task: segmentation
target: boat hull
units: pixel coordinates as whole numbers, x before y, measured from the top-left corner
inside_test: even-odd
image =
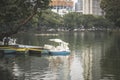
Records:
[[[29,53],[30,56],[35,56],[33,55],[41,56],[41,50],[39,49],[31,49],[33,48],[29,49],[28,53]]]
[[[16,51],[11,49],[2,49],[1,51],[0,49],[0,53],[7,54],[16,54]]]
[[[69,55],[71,53],[68,51],[49,51],[49,54],[52,55],[64,55],[62,56],[66,55]]]
[[[6,54],[15,54],[17,52],[15,50],[7,49],[5,49],[4,52]]]

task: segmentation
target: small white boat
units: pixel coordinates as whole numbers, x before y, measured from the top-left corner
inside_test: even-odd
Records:
[[[4,41],[0,41],[0,45],[8,45],[6,46],[11,45],[16,45],[16,38],[6,37],[4,37],[3,40]]]
[[[60,39],[51,39],[49,40],[57,43],[58,43],[58,46],[49,45],[45,44],[44,47],[44,48],[49,50],[49,54],[54,55],[66,55],[70,54],[70,49],[69,51],[68,43],[65,42]]]

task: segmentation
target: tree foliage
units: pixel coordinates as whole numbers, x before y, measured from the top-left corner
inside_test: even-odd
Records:
[[[42,10],[42,14],[37,14],[33,17],[31,21],[29,21],[25,27],[22,27],[22,30],[26,31],[30,30],[39,31],[46,31],[48,29],[54,29],[63,28],[63,18],[58,14],[54,12],[49,9],[45,10]]]
[[[45,31],[49,29],[53,29],[55,30],[60,29],[64,30],[63,29],[67,30],[66,29],[68,30],[81,29],[83,28],[86,29],[96,28],[97,29],[101,29],[105,28],[103,29],[112,28],[114,26],[113,23],[112,23],[105,18],[101,16],[88,15],[84,15],[76,12],[66,14],[62,16],[61,16],[58,14],[53,12],[48,9],[49,10],[44,10],[42,13],[44,14],[40,14],[41,17],[38,17],[39,15],[36,15],[33,19],[33,20],[29,26],[29,27],[32,26],[31,28],[32,30]],[[28,30],[28,26],[26,29]]]
[[[47,11],[44,11],[44,15],[43,13],[39,19],[39,26],[42,25],[44,26],[42,27],[51,28],[55,28],[59,27],[62,21],[62,17],[58,14],[49,10],[45,10]]]
[[[67,29],[68,28],[72,30],[76,27],[79,27],[81,24],[81,19],[78,17],[82,16],[78,13],[71,13],[67,14],[63,16],[64,25]]]
[[[85,29],[94,28],[92,27],[97,28],[109,28],[113,26],[113,24],[109,21],[103,17],[101,16],[88,15],[84,15],[79,13],[73,12],[75,13],[70,13],[63,16],[63,19],[65,27],[66,27],[73,30],[73,29],[77,28],[81,28],[84,27]]]
[[[3,37],[1,36],[5,37],[3,36],[9,36],[18,32],[24,24],[26,24],[29,20],[33,19],[31,18],[37,14],[37,13],[42,11],[43,10],[48,8],[49,6],[49,4],[50,0],[0,0],[0,33],[1,31],[0,36]]]
[[[105,13],[105,17],[114,22],[116,26],[120,27],[120,0],[101,0],[101,7]]]

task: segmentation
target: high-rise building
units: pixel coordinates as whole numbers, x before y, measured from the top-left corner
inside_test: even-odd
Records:
[[[78,12],[82,13],[83,11],[83,0],[77,0],[79,1],[75,3],[75,11]]]
[[[66,13],[71,12],[73,8],[73,1],[71,0],[52,0],[52,2],[50,4],[51,8],[52,6],[52,11],[53,11],[61,15],[65,14]]]
[[[100,7],[100,1],[102,0],[78,0],[78,2],[76,4],[76,11],[79,12],[79,11],[84,14],[89,14],[98,15],[102,15],[102,11]]]
[[[92,0],[83,0],[83,14],[92,14]]]
[[[102,9],[100,8],[100,4],[101,0],[93,0],[92,3],[93,4],[92,7],[92,14],[98,15],[102,15]]]

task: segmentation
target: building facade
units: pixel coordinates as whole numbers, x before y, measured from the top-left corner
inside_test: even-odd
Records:
[[[53,11],[61,15],[63,15],[67,13],[72,11],[73,7],[73,1],[71,0],[52,0],[50,4],[51,8],[52,6],[52,11]]]
[[[96,15],[102,15],[102,9],[100,8],[100,4],[101,0],[93,0],[92,3],[93,4],[92,9],[92,13]]]
[[[98,15],[102,15],[102,11],[100,7],[100,1],[102,0],[78,0],[77,4],[76,2],[76,7],[79,7],[81,9],[79,10],[74,10],[78,12],[79,11],[83,14],[89,14]]]
[[[83,0],[79,0],[79,1],[75,3],[75,11],[78,12],[82,13],[83,11]]]

